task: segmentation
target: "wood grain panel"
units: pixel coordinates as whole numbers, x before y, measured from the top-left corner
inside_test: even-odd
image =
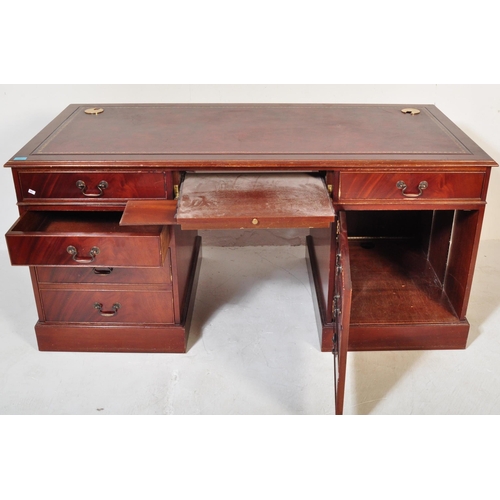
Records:
[[[335,231],[334,227],[320,229],[312,229],[310,234],[306,240],[310,265],[311,278],[313,279],[321,320],[324,323],[332,323],[332,307],[334,288],[335,258],[335,250],[334,245]]]
[[[65,289],[61,290],[47,289],[40,289],[41,297],[46,321],[69,322],[114,323],[174,323],[172,292],[164,290],[149,291],[145,290],[97,290]],[[94,307],[94,303],[100,303],[104,312],[113,311],[113,304],[120,304],[114,316],[104,316]]]
[[[389,240],[362,241],[356,239],[350,243],[351,269],[353,288],[351,324],[373,324],[388,325],[392,324],[445,323],[458,323],[459,321],[442,286],[424,252],[411,241]]]
[[[36,272],[39,283],[51,283],[55,284],[68,283],[119,284],[117,283],[130,284],[170,284],[172,279],[168,256],[165,260],[164,266],[151,268],[129,268],[97,266],[95,267],[36,267]]]
[[[461,319],[465,319],[472,283],[479,242],[481,228],[484,215],[484,208],[479,210],[471,211],[456,210],[451,244],[444,283],[444,288],[452,303],[458,315]]]
[[[168,245],[168,226],[138,226],[122,227],[118,225],[122,213],[107,212],[97,213],[87,212],[26,212],[9,231],[6,238],[12,265],[31,265],[38,266],[47,265],[100,267],[104,266],[115,267],[119,266],[152,267],[162,266],[165,258]],[[76,248],[78,261],[75,261],[67,249],[70,245]],[[90,260],[92,248],[98,248],[99,252],[91,262]]]
[[[120,225],[171,225],[176,223],[177,200],[129,200],[126,205],[123,215],[120,221]]]
[[[393,173],[382,172],[378,173],[340,172],[339,201],[352,200],[399,200],[404,203],[434,199],[444,199],[448,200],[457,199],[481,199],[484,177],[484,173],[455,173],[415,172],[402,171]],[[418,186],[421,181],[426,181],[428,186],[418,198],[408,198],[403,195],[402,190],[397,188],[398,181],[402,181],[408,186],[405,192],[412,195],[419,194]]]
[[[104,170],[98,173],[86,172],[52,173],[24,172],[19,172],[20,184],[20,200],[33,201],[50,198],[74,199],[91,203],[96,201],[101,202],[114,199],[143,198],[166,198],[165,178],[163,173],[135,172],[131,173],[117,172],[111,172]],[[85,196],[82,191],[76,186],[77,181],[83,181],[88,188],[84,191],[89,195],[99,195],[100,191],[97,187],[101,181],[106,181],[108,187],[102,190],[102,196]]]
[[[115,325],[107,324],[103,330],[103,325],[86,325],[52,324],[38,322],[35,327],[39,351],[103,352],[149,352],[182,353],[186,352],[187,335],[183,326],[147,325]]]
[[[469,323],[464,320],[456,323],[434,324],[406,324],[384,325],[352,324],[350,328],[349,347],[350,351],[410,350],[458,349],[465,349],[469,330]]]

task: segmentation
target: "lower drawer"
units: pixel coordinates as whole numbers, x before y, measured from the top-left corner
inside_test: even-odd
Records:
[[[155,324],[174,324],[173,303],[173,298],[171,290],[103,290],[45,289],[40,289],[41,303],[45,321],[49,321],[73,323],[105,323],[109,322]]]
[[[36,271],[38,282],[42,284],[56,283],[60,284],[64,283],[73,284],[82,283],[105,284],[139,284],[143,283],[152,284],[170,284],[172,280],[171,277],[170,260],[167,256],[163,267],[147,268],[91,267],[67,267],[57,266],[51,267],[37,266]]]

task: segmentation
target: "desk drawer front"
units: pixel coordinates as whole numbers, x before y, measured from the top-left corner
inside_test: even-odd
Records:
[[[168,265],[169,259],[167,258],[164,267],[146,268],[129,268],[98,266],[94,267],[37,267],[37,274],[39,283],[56,283],[75,284],[79,283],[112,284],[170,284],[172,280],[171,275],[170,266]]]
[[[46,321],[77,323],[87,322],[96,323],[102,323],[117,322],[121,323],[170,324],[174,323],[172,292],[167,290],[150,291],[144,290],[87,290],[63,289],[59,290],[49,289],[39,290]]]
[[[168,226],[138,226],[126,228],[118,226],[119,215],[110,212],[81,214],[74,212],[26,212],[7,233],[6,238],[12,265],[53,266],[115,267],[162,267],[168,248]]]
[[[377,173],[368,173],[340,172],[339,200],[392,200],[405,202],[409,200],[474,199],[481,200],[484,177],[484,173],[457,173],[411,172],[402,171],[394,173],[381,172]]]
[[[90,202],[95,201],[104,202],[108,200],[142,198],[166,198],[164,173],[122,173],[110,172],[88,173],[31,173],[19,172],[21,200],[26,202],[44,199],[69,199]]]

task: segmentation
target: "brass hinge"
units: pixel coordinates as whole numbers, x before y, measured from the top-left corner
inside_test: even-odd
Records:
[[[336,295],[334,295],[333,299],[332,308],[332,312],[333,318],[336,318],[341,315],[340,303],[340,295],[338,294]]]
[[[178,186],[177,184],[173,186],[174,195],[174,199],[178,199],[179,197],[179,184]]]
[[[332,352],[334,355],[338,353],[338,340],[339,334],[338,336],[339,324],[336,322],[334,322],[333,325],[332,348]]]

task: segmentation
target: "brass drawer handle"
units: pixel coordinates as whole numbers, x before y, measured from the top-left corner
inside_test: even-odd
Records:
[[[96,255],[99,254],[100,251],[98,247],[92,247],[89,253],[89,257],[79,257],[78,254],[77,250],[74,246],[70,245],[66,249],[69,254],[72,255],[72,258],[75,262],[89,264],[87,263],[92,263],[95,259]]]
[[[114,268],[109,267],[107,268],[93,268],[93,273],[97,275],[109,275],[112,273],[113,269]]]
[[[423,190],[427,189],[428,187],[428,182],[426,181],[421,181],[418,186],[418,188],[419,192],[414,194],[406,193],[407,186],[404,181],[401,180],[396,183],[396,187],[401,190],[403,196],[410,198],[415,198],[419,197],[423,194]]]
[[[112,309],[111,311],[104,311],[102,310],[103,306],[101,303],[97,302],[95,303],[94,304],[94,308],[98,310],[101,316],[106,317],[112,317],[116,315],[121,305],[118,303],[113,304]]]
[[[103,195],[104,193],[104,189],[108,189],[108,184],[105,180],[100,181],[98,185],[97,186],[99,193],[94,193],[94,194],[86,192],[87,187],[85,182],[79,179],[76,183],[77,188],[81,190],[82,194],[87,197],[99,197]]]

